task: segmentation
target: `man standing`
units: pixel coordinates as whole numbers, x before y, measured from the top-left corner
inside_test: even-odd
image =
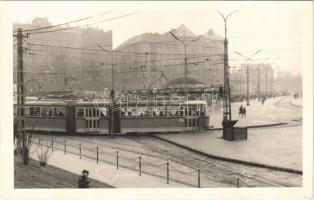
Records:
[[[82,174],[79,179],[78,182],[78,187],[81,188],[89,188],[89,183],[90,181],[88,179],[89,171],[84,169],[82,172]]]

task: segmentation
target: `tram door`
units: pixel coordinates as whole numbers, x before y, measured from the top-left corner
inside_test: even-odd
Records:
[[[185,130],[199,130],[199,123],[198,108],[194,106],[187,106],[189,107],[185,107]]]
[[[98,110],[93,107],[89,108],[85,108],[86,120],[86,128],[87,132],[99,132],[99,122],[100,114],[99,110]]]

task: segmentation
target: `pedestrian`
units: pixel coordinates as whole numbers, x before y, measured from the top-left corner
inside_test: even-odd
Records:
[[[243,117],[243,105],[241,105],[239,109],[239,116]]]
[[[82,174],[79,178],[78,183],[78,187],[81,188],[89,188],[89,185],[90,181],[88,179],[89,171],[84,169],[82,172]]]
[[[243,107],[242,112],[243,115],[246,119],[246,109],[247,108]]]

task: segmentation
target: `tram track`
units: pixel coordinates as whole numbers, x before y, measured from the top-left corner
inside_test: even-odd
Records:
[[[235,170],[230,167],[232,165],[239,166],[239,164],[234,164],[226,162],[222,162],[224,163],[223,165],[221,161],[219,161],[206,158],[202,158],[199,154],[199,156],[193,155],[193,153],[188,153],[188,154],[184,151],[183,153],[182,149],[180,152],[173,152],[169,153],[169,151],[167,151],[167,155],[172,158],[178,159],[182,161],[187,165],[193,168],[201,169],[201,171],[210,174],[208,175],[212,175],[217,172],[216,168],[227,173],[220,174],[223,178],[225,174],[237,176],[244,177],[249,179],[253,179],[260,182],[265,184],[265,182],[269,186],[282,187],[280,186],[292,187],[297,185],[287,183],[277,180],[271,179],[269,176],[267,180],[263,174],[263,178],[261,178],[256,175],[252,175],[246,174],[239,172],[239,169]],[[155,146],[150,143],[149,145],[150,147],[155,149],[160,147],[160,142],[158,142],[158,147]],[[259,170],[258,174],[259,173],[263,172],[265,173],[269,173],[269,170]],[[245,186],[251,187],[249,186],[253,186],[249,184]],[[245,166],[246,170],[250,168],[246,167]],[[169,147],[168,143],[167,145],[166,143],[167,147]],[[186,159],[186,158],[190,158],[191,159]],[[214,170],[209,170],[209,169],[213,169]]]

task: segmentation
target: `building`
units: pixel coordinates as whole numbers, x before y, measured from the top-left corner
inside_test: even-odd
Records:
[[[150,89],[154,88],[161,89],[166,88],[169,82],[184,76],[185,56],[185,47],[168,32],[163,34],[155,33],[144,33],[131,38],[124,42],[115,49],[115,77],[116,89],[120,90],[133,89]],[[195,79],[207,87],[211,87],[223,84],[223,38],[210,29],[209,31],[199,37],[182,24],[179,28],[170,30],[181,40],[188,44],[186,49],[186,53],[188,73],[188,78]]]
[[[24,38],[23,45],[23,53],[25,76],[24,80],[28,92],[36,92],[40,91],[44,92],[85,91],[103,91],[105,87],[111,87],[111,68],[112,58],[111,54],[102,50],[99,46],[108,50],[112,50],[112,31],[105,31],[95,28],[74,28],[66,25],[53,27],[48,29],[38,29],[38,28],[53,26],[46,18],[34,18],[32,23],[23,24],[17,23],[13,25],[13,30],[16,31],[18,27],[31,33],[28,38]],[[14,81],[16,81],[17,61],[16,63],[17,51],[16,41],[14,41]],[[48,30],[51,31],[59,29],[68,29],[60,31],[43,33]],[[83,49],[98,49],[96,50],[85,50]],[[37,29],[39,30],[28,31],[27,30]]]

